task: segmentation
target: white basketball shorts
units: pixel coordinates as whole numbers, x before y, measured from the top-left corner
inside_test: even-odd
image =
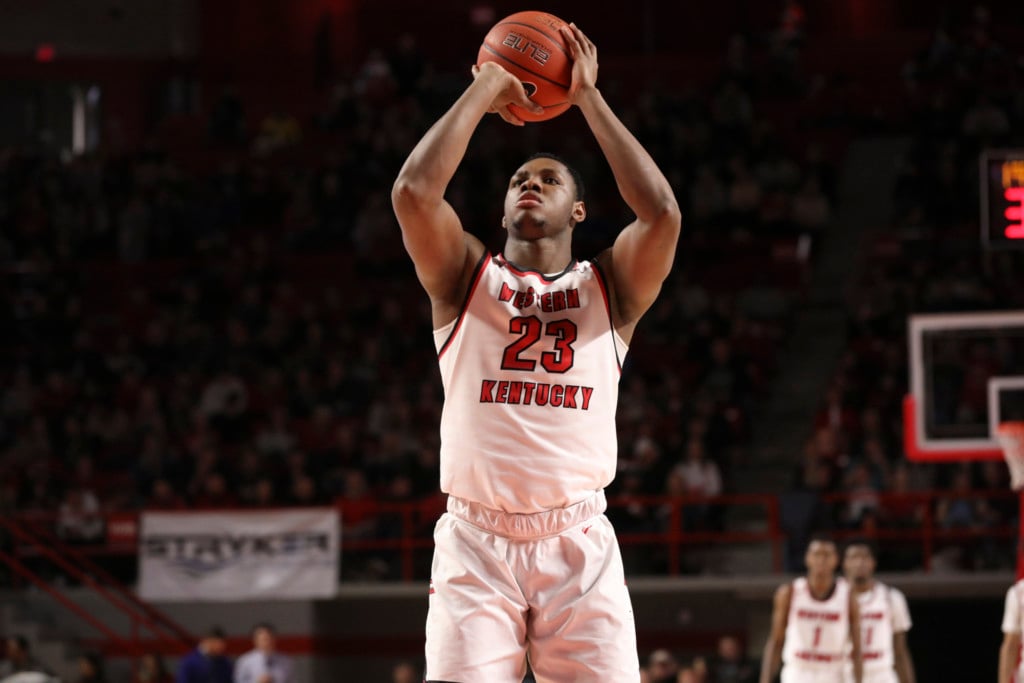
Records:
[[[781,672],[780,679],[780,683],[845,683],[844,671],[840,665],[833,669],[809,668],[804,669],[789,665],[784,665]]]
[[[527,655],[537,683],[566,683],[577,681],[640,682],[634,619],[619,549],[612,525],[603,514],[606,504],[603,491],[568,508],[527,515],[500,512],[450,497],[447,512],[437,523],[434,534],[435,545],[426,632],[426,680],[459,683],[521,683],[525,673]]]

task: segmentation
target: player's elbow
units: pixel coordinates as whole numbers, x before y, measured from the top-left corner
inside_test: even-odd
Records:
[[[676,235],[680,232],[682,216],[680,207],[677,200],[672,193],[668,193],[657,202],[654,207],[652,213],[652,223],[659,225],[664,229]]]
[[[426,191],[422,183],[417,181],[413,178],[407,177],[404,173],[397,178],[392,187],[391,196],[393,206],[397,209],[404,207],[408,207],[415,206],[421,203],[426,195]]]

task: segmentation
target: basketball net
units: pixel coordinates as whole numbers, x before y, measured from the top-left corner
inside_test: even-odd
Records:
[[[1020,491],[1024,486],[1024,421],[1012,421],[999,424],[997,432],[997,437],[1003,452],[1009,470],[1011,481],[1011,488],[1015,491]]]
[[[1001,422],[997,430],[997,439],[1002,449],[1009,471],[1011,479],[1011,488],[1019,493],[1020,501],[1020,514],[1024,520],[1024,463],[1024,421]],[[1017,579],[1024,578],[1024,523],[1019,526],[1017,545]]]

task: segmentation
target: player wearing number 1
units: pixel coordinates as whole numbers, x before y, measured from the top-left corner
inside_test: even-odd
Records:
[[[860,640],[860,613],[857,600],[846,580],[835,575],[839,554],[833,540],[821,537],[812,539],[804,556],[808,575],[780,586],[775,593],[771,629],[765,646],[759,683],[770,683],[782,664],[781,683],[843,683],[845,666],[849,658],[853,683],[862,683],[862,662]]]
[[[850,583],[860,608],[861,644],[863,667],[863,683],[916,683],[916,675],[907,642],[907,634],[912,624],[906,598],[900,590],[885,584],[875,578],[876,560],[874,546],[863,540],[856,540],[847,544],[843,558],[843,573]],[[847,680],[852,680],[852,664],[847,662]]]
[[[522,680],[528,658],[538,683],[574,680],[639,682],[634,622],[617,541],[606,516],[603,489],[613,480],[617,458],[615,416],[620,365],[637,321],[652,304],[671,266],[680,229],[680,212],[668,182],[647,153],[611,110],[596,87],[597,53],[593,43],[572,24],[563,30],[574,62],[569,100],[579,108],[611,167],[621,195],[636,217],[618,236],[613,245],[590,262],[573,259],[571,237],[586,216],[582,181],[573,169],[551,154],[531,157],[512,173],[505,192],[503,226],[507,232],[503,253],[491,254],[463,225],[443,196],[479,122],[491,110],[512,124],[522,123],[508,109],[509,103],[534,109],[519,81],[494,62],[473,69],[474,81],[414,148],[394,184],[392,199],[407,251],[430,298],[445,399],[441,428],[441,487],[449,495],[447,512],[437,523],[426,635],[426,680],[460,682]]]

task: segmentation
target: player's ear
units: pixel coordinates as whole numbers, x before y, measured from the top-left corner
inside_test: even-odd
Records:
[[[584,202],[580,201],[575,201],[573,207],[572,214],[571,214],[573,221],[577,224],[583,222],[586,217],[586,208]]]
[[[506,218],[503,216],[501,220],[501,225],[502,229],[507,229]]]

